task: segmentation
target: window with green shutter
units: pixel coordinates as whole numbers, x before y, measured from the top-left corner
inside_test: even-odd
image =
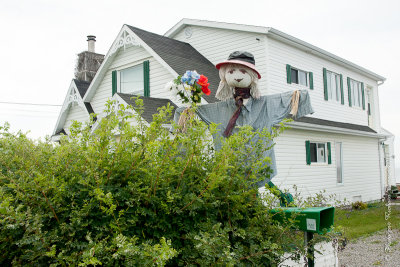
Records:
[[[150,74],[149,61],[145,61],[141,64],[137,65],[127,68],[112,72],[112,92],[113,96],[116,92],[134,95],[146,96],[149,97],[150,95]]]
[[[313,82],[313,73],[302,70],[295,68],[288,64],[286,66],[287,83],[290,84],[292,83],[301,85],[309,87],[310,89],[314,89]]]
[[[329,142],[313,142],[308,140],[305,142],[306,148],[306,163],[309,165],[313,163],[326,163],[331,164],[332,160],[331,159],[331,143]]]
[[[364,87],[364,83],[355,80],[348,77],[347,80],[348,88],[349,102],[349,106],[359,107],[364,109],[365,111],[365,98]]]
[[[324,86],[324,99],[327,100],[335,102],[344,103],[343,92],[342,79],[342,75],[328,70],[325,68],[323,68]]]

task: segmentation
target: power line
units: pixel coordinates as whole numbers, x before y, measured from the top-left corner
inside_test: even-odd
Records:
[[[13,102],[6,102],[0,101],[0,104],[9,104],[24,105],[42,106],[51,106],[60,107],[63,105],[49,104],[45,104],[33,103],[29,103]]]

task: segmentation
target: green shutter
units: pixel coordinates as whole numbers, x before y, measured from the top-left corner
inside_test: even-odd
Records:
[[[150,95],[150,76],[149,61],[147,60],[148,61],[144,61],[143,64],[144,82],[144,95],[145,97],[149,97]]]
[[[327,80],[327,72],[326,68],[323,68],[323,76],[324,92],[324,99],[327,100],[328,100],[328,95]]]
[[[311,72],[309,72],[309,79],[310,89],[313,90],[314,89],[313,82],[313,73]]]
[[[365,100],[364,87],[364,83],[361,83],[361,87],[362,97],[362,105],[364,111],[365,109]]]
[[[341,97],[341,104],[344,105],[344,97],[343,82],[343,77],[341,73],[340,76],[340,81]]]
[[[348,76],[347,79],[348,95],[349,105],[350,107],[352,106],[351,91],[351,80]]]
[[[332,163],[331,156],[331,143],[329,142],[327,142],[328,157],[328,164],[331,164]]]
[[[291,84],[291,67],[288,63],[286,66],[287,76],[287,83],[290,84]]]
[[[306,152],[306,161],[307,165],[310,165],[311,163],[311,159],[310,146],[310,142],[308,139],[306,142],[305,140]]]
[[[115,70],[113,71],[112,72],[112,97],[117,91],[117,71]]]

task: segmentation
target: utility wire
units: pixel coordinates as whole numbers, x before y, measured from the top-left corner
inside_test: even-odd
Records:
[[[63,105],[49,104],[45,104],[33,103],[29,103],[13,102],[8,102],[0,101],[0,104],[10,104],[25,105],[41,106],[51,106],[60,107]]]

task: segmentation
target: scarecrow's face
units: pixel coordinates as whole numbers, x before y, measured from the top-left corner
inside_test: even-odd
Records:
[[[225,75],[225,77],[227,84],[231,87],[242,88],[246,88],[250,87],[252,80],[252,79],[249,73],[252,70],[247,67],[238,64],[234,64],[233,66],[227,68]]]

